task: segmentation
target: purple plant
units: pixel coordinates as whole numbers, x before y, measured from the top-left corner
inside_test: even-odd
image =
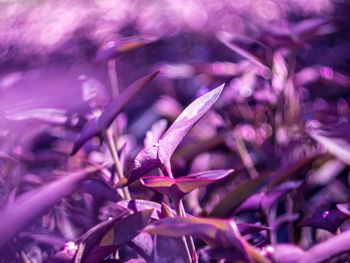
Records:
[[[173,3],[154,1],[145,5],[141,3],[119,3],[118,8],[94,1],[94,13],[83,4],[69,4],[65,1],[57,1],[57,10],[66,10],[67,17],[58,24],[62,29],[50,27],[40,31],[67,32],[44,38],[41,34],[36,42],[29,36],[19,37],[16,44],[13,37],[27,24],[29,33],[34,31],[35,4],[20,5],[0,3],[0,12],[12,27],[18,23],[18,32],[0,34],[0,92],[0,262],[84,262],[149,263],[170,262],[203,263],[219,262],[276,263],[348,262],[350,249],[349,220],[350,216],[349,173],[350,156],[349,135],[350,97],[348,93],[350,85],[348,46],[348,18],[339,16],[350,9],[347,1],[324,1],[312,0],[306,7],[304,1],[268,1],[218,2],[192,1]],[[41,12],[57,17],[49,2],[36,3],[45,9]],[[17,22],[10,20],[10,10],[22,10]],[[74,20],[76,8],[81,11],[86,25]],[[42,53],[44,39],[53,41]],[[315,16],[314,4],[324,16]]]

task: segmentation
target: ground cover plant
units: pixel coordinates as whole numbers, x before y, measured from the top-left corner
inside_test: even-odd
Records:
[[[92,10],[89,5],[59,1],[0,3],[4,23],[21,34],[0,34],[0,93],[0,262],[135,262],[173,262],[200,263],[223,262],[275,263],[348,262],[350,247],[350,188],[349,95],[350,81],[349,54],[349,18],[343,15],[350,9],[348,3],[341,1],[314,1],[300,14],[300,1],[258,1],[253,7],[243,1],[241,6],[218,0],[215,6],[206,1],[187,1],[182,4],[193,16],[189,22],[180,6],[155,1],[147,6],[140,0],[125,7],[121,2],[119,7],[95,2]],[[34,14],[49,13],[57,19],[56,10],[66,10],[70,15],[57,23],[63,27],[35,40],[22,32],[35,32],[40,23],[32,25]],[[247,21],[245,30],[232,26]],[[79,9],[83,17],[78,24],[75,19]],[[174,24],[165,19],[169,13],[174,17]],[[17,23],[12,19],[11,12],[17,12]],[[118,19],[114,21],[108,15],[109,10]],[[147,10],[148,16],[134,10]],[[265,5],[271,7],[266,15]]]

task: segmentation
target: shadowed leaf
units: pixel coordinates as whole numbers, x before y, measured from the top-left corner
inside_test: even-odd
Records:
[[[75,142],[72,150],[71,155],[73,155],[89,140],[95,136],[99,135],[100,133],[97,122],[98,121],[96,117],[87,122],[83,127],[79,137]]]
[[[145,210],[138,212],[135,213],[124,218],[118,222],[117,223],[114,228],[114,240],[113,244],[117,246],[119,246],[131,240],[136,237],[139,233],[148,223],[151,218],[152,212],[153,214],[153,209],[148,209],[150,210]]]
[[[158,146],[152,146],[146,148],[139,152],[135,159],[134,160],[133,164],[126,178],[122,178],[115,186],[116,187],[123,187],[128,185],[137,180],[145,174],[158,167],[161,165],[157,157],[158,150]]]
[[[0,219],[0,247],[6,244],[18,233],[31,224],[39,217],[45,213],[51,208],[63,197],[69,195],[78,188],[80,183],[90,175],[90,174],[99,170],[99,168],[93,167],[89,167],[83,170],[69,173],[53,182],[43,186],[38,189],[28,192],[19,197],[11,207],[7,206],[5,210],[1,212]]]
[[[216,101],[219,97],[224,87],[224,83],[222,85],[205,94],[198,98],[194,101],[179,115],[175,121],[166,132],[162,137],[159,143],[158,157],[160,161],[163,165],[168,163],[173,153],[182,140],[189,131],[199,120],[212,106]]]
[[[242,236],[247,235],[253,233],[259,232],[265,230],[270,230],[273,228],[261,225],[251,224],[237,224],[237,227],[239,231]]]
[[[99,135],[109,127],[117,116],[131,100],[138,92],[146,86],[149,82],[153,80],[160,71],[159,70],[144,77],[139,79],[134,82],[128,87],[114,100],[109,104],[103,112],[100,117],[96,117],[88,121],[84,126],[78,139],[74,144],[73,149],[71,155],[73,155],[89,140],[95,136]]]
[[[259,191],[265,186],[266,186],[271,178],[270,176],[261,176],[254,179],[251,179],[242,183],[238,185],[221,200],[209,214],[210,217],[229,217],[248,197],[255,193]]]
[[[114,100],[108,105],[101,115],[98,120],[98,126],[101,131],[105,131],[112,123],[116,117],[124,108],[138,92],[142,89],[149,83],[153,80],[160,71],[161,70],[157,70],[157,71],[139,79],[134,82],[127,88]]]
[[[338,228],[345,220],[349,218],[349,216],[338,210],[331,210],[329,211],[324,211],[322,215],[302,220],[298,225],[299,226],[309,226],[324,229],[334,234],[336,233]]]
[[[302,184],[302,181],[299,181],[295,182],[286,182],[281,184],[274,188],[269,190],[266,192],[255,194],[246,199],[240,206],[236,209],[235,214],[248,211],[263,211],[270,207],[273,204],[290,191],[297,188],[298,187]]]

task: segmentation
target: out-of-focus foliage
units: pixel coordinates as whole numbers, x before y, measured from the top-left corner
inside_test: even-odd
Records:
[[[0,1],[0,262],[207,262],[349,262],[350,146],[350,65],[349,2],[340,0],[267,0],[217,1],[205,0],[53,1]]]

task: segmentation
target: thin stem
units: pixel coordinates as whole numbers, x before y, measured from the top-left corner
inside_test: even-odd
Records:
[[[119,158],[116,147],[111,130],[109,129],[108,129],[105,134],[105,135],[107,139],[107,143],[113,158],[117,174],[119,180],[124,177],[123,172]],[[124,197],[126,200],[130,200],[131,198],[130,194],[127,187],[125,187],[122,189],[124,196]]]
[[[235,136],[236,143],[238,151],[239,154],[245,167],[247,170],[251,178],[256,178],[259,176],[257,171],[254,166],[253,162],[243,141],[243,140]]]
[[[108,61],[108,73],[110,81],[111,86],[112,96],[113,99],[117,97],[119,95],[119,91],[118,80],[116,69],[116,60],[114,59],[112,59]]]
[[[189,240],[187,241],[185,237],[186,245],[188,251],[192,262],[192,258],[196,263],[198,261],[198,257],[196,251],[194,243],[192,236],[189,236]],[[178,200],[173,200],[174,202],[175,208],[178,216],[186,217],[186,213],[183,204],[182,199]],[[169,163],[162,168],[163,173],[173,179],[174,178],[172,174],[171,167],[170,163]],[[191,253],[189,250],[188,245],[189,245],[191,249]]]
[[[192,258],[190,250],[188,246],[188,243],[185,236],[182,236],[181,239],[184,245],[185,252],[186,258],[185,257],[186,262],[193,263]],[[178,216],[181,216],[182,212],[181,204],[183,207],[183,205],[180,198],[180,200],[176,199],[173,200],[175,206],[176,212]]]

